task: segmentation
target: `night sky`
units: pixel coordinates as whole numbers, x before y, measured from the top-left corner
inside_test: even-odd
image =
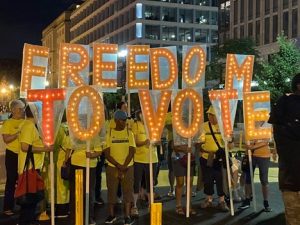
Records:
[[[41,45],[42,31],[49,24],[75,1],[73,0],[13,0],[15,1],[2,0],[0,4],[0,59],[14,58],[15,59],[21,59],[22,55],[22,51],[24,43],[27,43]]]

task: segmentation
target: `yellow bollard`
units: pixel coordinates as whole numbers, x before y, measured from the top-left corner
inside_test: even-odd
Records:
[[[162,225],[162,203],[152,203],[151,206],[151,221],[150,219],[151,225]]]
[[[76,218],[76,225],[83,225],[83,170],[76,170],[75,175],[75,200],[76,212],[75,210]]]

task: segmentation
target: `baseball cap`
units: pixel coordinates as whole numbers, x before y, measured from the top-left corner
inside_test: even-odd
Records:
[[[9,104],[10,111],[11,110],[14,108],[24,108],[25,106],[25,104],[23,103],[24,102],[18,99],[14,99],[16,100],[12,100]]]
[[[114,119],[119,120],[126,120],[127,118],[127,113],[123,112],[125,111],[117,110],[114,115]]]

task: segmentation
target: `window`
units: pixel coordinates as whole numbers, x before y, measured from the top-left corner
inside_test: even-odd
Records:
[[[253,0],[248,0],[248,20],[252,20],[253,16]]]
[[[196,29],[195,32],[195,42],[206,43],[208,42],[209,38],[209,30],[205,29]]]
[[[256,0],[256,18],[260,17],[260,6],[261,0]]]
[[[292,6],[296,6],[298,4],[298,0],[292,0]]]
[[[179,41],[187,42],[191,42],[192,40],[192,29],[184,28],[180,28],[179,31]]]
[[[195,3],[196,5],[205,6],[209,6],[210,1],[206,0],[196,0]]]
[[[283,0],[283,9],[284,9],[288,8],[289,2],[289,0]]]
[[[160,38],[160,28],[161,27],[157,26],[146,25],[145,28],[145,38],[155,40],[159,40]]]
[[[236,25],[238,21],[238,1],[234,1],[234,24]]]
[[[252,37],[253,35],[253,23],[249,23],[248,26],[248,37]]]
[[[177,22],[176,14],[176,10],[178,9],[172,8],[163,8],[162,12],[162,16],[161,17],[163,21],[176,22]]]
[[[269,14],[270,12],[270,0],[265,0],[265,14]]]
[[[238,38],[237,33],[237,27],[235,27],[234,30],[234,37],[232,38],[237,39]]]
[[[211,30],[211,42],[214,43],[218,43],[218,31],[216,30]]]
[[[268,17],[269,18],[265,18],[264,25],[264,44],[269,44],[270,42],[270,18]]]
[[[273,12],[277,12],[278,10],[278,0],[273,0]]]
[[[244,38],[244,34],[245,36],[244,31],[244,25],[240,26],[240,38]]]
[[[244,6],[244,0],[240,0],[240,22],[243,23],[244,21],[244,8],[245,4]]]
[[[278,31],[278,15],[274,15],[273,18],[273,35],[272,33],[273,38],[272,41],[275,42],[277,41]]]
[[[284,35],[287,36],[288,36],[288,24],[289,16],[288,12],[289,11],[283,13],[283,27]]]
[[[162,40],[170,40],[175,41],[177,40],[176,35],[176,27],[162,27]]]
[[[297,17],[298,12],[297,8],[295,9],[293,9],[292,14],[292,38],[293,38],[297,37],[297,33],[298,19],[298,15]]]
[[[216,12],[211,12],[211,20],[210,25],[217,25],[218,23],[218,13]]]
[[[257,21],[256,22],[256,35],[255,36],[256,40],[256,44],[259,45],[260,45],[260,20],[259,20]]]
[[[209,24],[209,12],[207,11],[196,11],[196,23],[203,24]]]
[[[182,9],[180,10],[179,11],[179,22],[184,23],[193,23],[193,12],[192,10]]]

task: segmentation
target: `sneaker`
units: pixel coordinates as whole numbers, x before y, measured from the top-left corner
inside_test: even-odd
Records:
[[[11,210],[7,210],[3,212],[4,215],[9,216],[13,216],[14,214],[15,213]]]
[[[218,210],[219,209],[223,212],[228,212],[229,210],[229,209],[225,201],[221,201],[223,202],[219,202],[218,206]]]
[[[264,206],[264,211],[267,212],[272,212],[272,210],[269,206],[269,204],[267,200],[264,200],[264,204],[263,202]]]
[[[196,197],[197,193],[196,192],[192,192],[191,195],[192,197]]]
[[[68,214],[58,214],[54,216],[56,217],[54,218],[65,218],[69,216]]]
[[[203,209],[208,208],[212,208],[213,206],[213,204],[211,200],[210,202],[207,198],[205,201],[201,203],[201,208]]]
[[[250,199],[245,199],[242,203],[242,205],[237,208],[242,210],[246,209],[250,207]]]
[[[95,204],[99,205],[103,205],[104,203],[104,199],[103,201],[102,197],[100,197],[95,200]]]
[[[131,217],[127,217],[124,219],[125,221],[124,225],[130,225],[134,224],[134,221]]]
[[[110,216],[105,220],[105,224],[114,224],[117,220],[118,219],[114,216]]]
[[[134,217],[138,217],[139,215],[138,208],[136,207],[132,207],[131,210],[131,216]]]
[[[92,219],[90,219],[89,224],[90,225],[96,225],[96,222]]]
[[[173,191],[169,191],[167,195],[169,197],[175,197],[175,192]]]

